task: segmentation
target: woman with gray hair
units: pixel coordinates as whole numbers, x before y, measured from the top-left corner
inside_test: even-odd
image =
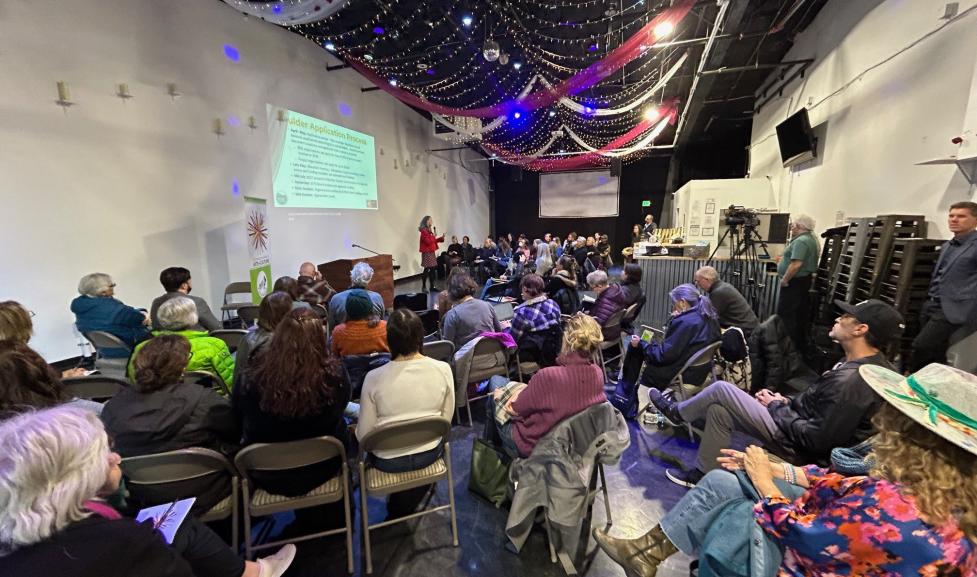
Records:
[[[294,559],[295,545],[286,545],[274,555],[254,562],[242,560],[206,526],[192,517],[183,520],[170,547],[151,524],[135,522],[122,516],[101,498],[118,490],[122,475],[119,455],[111,451],[108,438],[99,418],[91,413],[77,408],[57,407],[28,413],[0,422],[0,509],[0,561],[4,575],[57,575],[61,577],[79,577],[87,575],[138,575],[142,577],[191,577],[195,576],[258,577],[280,577]]]
[[[799,352],[804,353],[807,343],[807,336],[810,326],[810,292],[814,276],[817,270],[820,253],[819,244],[813,233],[815,226],[813,218],[804,214],[793,217],[790,230],[792,238],[778,264],[778,275],[780,279],[780,292],[776,314],[783,320],[789,334]]]
[[[148,327],[151,318],[147,312],[126,305],[114,297],[114,289],[116,285],[110,275],[102,273],[94,273],[83,276],[77,288],[80,295],[71,302],[70,308],[76,317],[76,326],[81,333],[97,331],[106,332],[117,337],[131,347],[150,336]],[[125,358],[128,353],[121,349],[102,349],[99,353],[108,358]]]
[[[226,343],[218,338],[209,336],[209,333],[192,329],[198,321],[195,303],[189,297],[175,297],[161,304],[157,312],[158,322],[162,328],[158,331],[153,331],[153,336],[172,334],[180,335],[190,341],[190,355],[186,366],[186,371],[206,371],[219,375],[230,388],[233,384],[235,360],[231,355]],[[129,362],[128,377],[134,380],[136,359],[144,344],[140,343],[134,350]]]
[[[720,339],[720,331],[717,314],[708,297],[699,293],[698,289],[693,284],[681,284],[668,293],[674,305],[663,341],[644,342],[638,335],[632,335],[629,349],[625,357],[623,375],[612,401],[627,417],[636,413],[638,376],[642,363],[646,363],[646,368],[640,376],[640,383],[656,389],[664,389],[693,355],[706,346]],[[683,374],[683,382],[700,386],[713,367],[711,363],[688,370]]]

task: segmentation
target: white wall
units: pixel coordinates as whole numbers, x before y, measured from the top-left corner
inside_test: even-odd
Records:
[[[958,153],[950,139],[968,130],[972,139],[977,125],[964,125],[968,109],[977,110],[975,66],[977,59],[977,10],[963,14],[977,5],[975,0],[960,1],[960,18],[948,23],[941,19],[945,2],[934,0],[831,0],[797,41],[784,60],[815,58],[804,78],[793,81],[779,98],[775,98],[756,115],[753,126],[750,178],[769,178],[782,210],[813,215],[821,229],[835,225],[838,217],[873,216],[879,214],[926,214],[931,238],[947,238],[946,214],[949,204],[970,198],[970,186],[954,166],[919,166],[915,163]],[[782,168],[774,126],[804,106],[810,109],[811,123],[820,139],[819,158],[789,169]],[[910,44],[941,27],[938,31],[897,55]]]
[[[115,276],[118,296],[129,305],[146,306],[161,292],[157,273],[166,266],[185,265],[193,271],[194,289],[218,308],[225,283],[248,278],[242,195],[272,197],[265,106],[269,102],[375,136],[380,210],[308,216],[270,208],[273,275],[295,275],[300,262],[366,255],[349,246],[354,242],[391,254],[402,266],[399,277],[420,271],[416,226],[423,214],[433,214],[441,231],[483,239],[489,228],[487,166],[472,153],[425,153],[446,143],[430,138],[430,126],[420,116],[381,91],[360,93],[368,83],[352,71],[326,72],[323,65],[337,62],[314,44],[281,28],[244,16],[216,0],[71,0],[22,0],[0,4],[0,252],[0,300],[14,298],[36,312],[34,345],[49,361],[79,354],[68,305],[81,275],[99,270]],[[77,105],[64,112],[55,103],[57,80],[67,81]],[[127,82],[134,98],[125,102],[113,94],[118,83]],[[233,63],[224,57],[224,44],[237,46],[241,61]],[[175,82],[183,95],[175,101],[166,94],[166,83]],[[214,118],[224,118],[226,136],[212,134]],[[251,115],[262,125],[253,131],[245,125]],[[348,117],[338,112],[341,101],[352,109]],[[240,120],[240,126],[228,125],[231,115]],[[238,196],[231,189],[235,179],[239,184]]]

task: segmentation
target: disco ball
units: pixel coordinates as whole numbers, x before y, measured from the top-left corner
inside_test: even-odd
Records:
[[[501,50],[500,45],[491,38],[486,40],[483,46],[483,55],[486,60],[490,62],[494,62],[499,58]]]

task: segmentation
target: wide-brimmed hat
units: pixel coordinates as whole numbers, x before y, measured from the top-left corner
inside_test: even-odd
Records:
[[[946,440],[972,453],[977,455],[977,376],[954,368],[939,364],[930,364],[914,374],[907,377],[878,365],[862,365],[858,371],[872,389],[886,401],[912,419]]]

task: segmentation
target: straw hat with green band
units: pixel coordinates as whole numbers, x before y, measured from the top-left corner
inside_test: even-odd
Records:
[[[895,372],[876,365],[862,365],[859,370],[868,385],[885,400],[906,415],[944,439],[972,453],[977,455],[977,376],[954,368],[939,364],[930,364],[908,378]]]

